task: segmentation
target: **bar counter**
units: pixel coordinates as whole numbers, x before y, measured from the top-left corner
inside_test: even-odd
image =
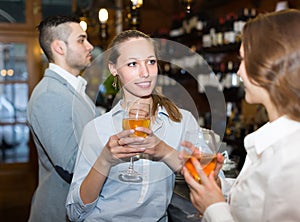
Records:
[[[201,219],[192,217],[190,216],[197,213],[197,211],[194,207],[190,201],[189,196],[189,189],[185,182],[183,177],[181,175],[177,175],[176,178],[175,186],[171,202],[168,209],[169,219],[170,222],[197,222],[201,221]]]

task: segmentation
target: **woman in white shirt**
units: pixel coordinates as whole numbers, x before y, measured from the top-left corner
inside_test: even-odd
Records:
[[[184,177],[191,190],[190,196],[193,203],[203,216],[202,221],[220,222],[237,221],[245,222],[262,221],[300,221],[300,194],[299,190],[300,178],[300,147],[299,143],[300,133],[300,24],[300,10],[290,9],[283,11],[262,14],[247,23],[244,27],[242,35],[242,44],[240,49],[241,61],[238,74],[243,80],[245,91],[245,98],[248,103],[255,104],[262,104],[267,110],[269,122],[256,131],[250,134],[245,138],[244,143],[247,153],[246,160],[242,170],[231,188],[226,202],[222,192],[216,184],[212,173],[208,178],[201,170],[200,163],[195,160],[194,164],[198,169],[198,173],[201,178],[202,184],[196,183],[184,167],[183,171]]]

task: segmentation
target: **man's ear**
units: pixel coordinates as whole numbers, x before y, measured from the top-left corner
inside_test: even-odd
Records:
[[[65,43],[63,41],[59,40],[54,40],[51,45],[53,51],[61,55],[63,55],[65,52]]]
[[[118,73],[117,72],[116,66],[112,63],[110,62],[109,61],[108,66],[110,72],[113,76],[117,76]]]

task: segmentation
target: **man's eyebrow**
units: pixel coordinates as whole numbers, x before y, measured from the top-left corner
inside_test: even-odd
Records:
[[[87,35],[83,34],[81,34],[77,37],[80,38],[87,38]]]

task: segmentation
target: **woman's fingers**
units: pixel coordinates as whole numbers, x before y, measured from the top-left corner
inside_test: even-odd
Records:
[[[200,181],[199,182],[204,185],[208,182],[208,178],[203,170],[201,165],[198,159],[194,157],[191,157],[192,162],[200,179]]]
[[[218,153],[217,156],[217,163],[214,171],[216,176],[218,176],[219,173],[222,168],[224,160],[224,158],[222,154],[220,153]]]
[[[129,130],[123,130],[117,134],[116,134],[113,136],[112,137],[116,139],[120,139],[123,138],[128,137],[135,132],[133,131],[135,130],[131,129]]]
[[[183,167],[182,171],[183,177],[184,175],[185,180],[188,184],[191,190],[192,189],[197,189],[199,186],[199,184],[193,177],[189,172],[186,167]]]
[[[153,132],[150,128],[142,127],[139,127],[135,128],[136,131],[143,132],[147,134],[148,136],[153,134]]]

